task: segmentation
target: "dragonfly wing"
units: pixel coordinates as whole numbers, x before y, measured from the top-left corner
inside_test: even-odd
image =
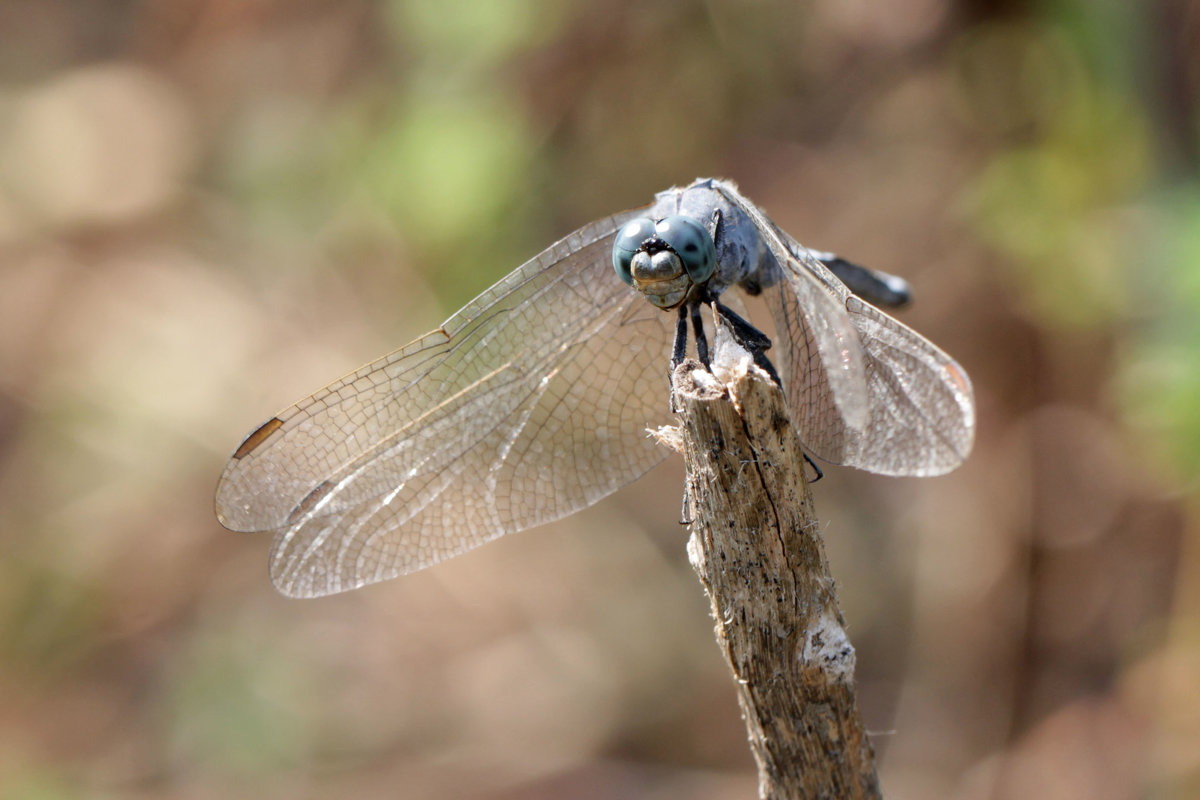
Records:
[[[870,400],[870,420],[861,432],[855,430],[845,463],[879,474],[926,477],[943,474],[957,468],[968,456],[974,443],[975,411],[972,387],[965,370],[944,352],[915,331],[856,296],[849,297],[846,306],[863,346]]]
[[[855,296],[822,262],[739,194],[735,199],[755,223],[781,274],[767,276],[763,283],[779,339],[784,339],[783,374],[790,412],[806,447],[825,460],[887,475],[930,476],[951,471],[964,461],[973,444],[975,421],[973,392],[965,370],[939,348],[902,323]]]
[[[975,417],[973,390],[966,371],[944,351],[900,321],[850,292],[809,250],[776,226],[776,230],[792,257],[792,284],[808,276],[840,297],[861,344],[867,383],[869,418],[866,425],[853,427],[845,432],[842,463],[885,475],[927,477],[946,473],[960,466],[973,448]]]
[[[757,207],[728,184],[722,184],[721,191],[750,218],[771,258],[762,260],[758,280],[775,323],[777,344],[770,354],[779,369],[793,420],[806,447],[814,454],[833,463],[845,463],[855,438],[866,426],[870,417],[866,373],[859,337],[844,307],[848,290],[816,259],[807,255],[808,263],[799,266],[788,245],[788,237]]]
[[[506,277],[450,318],[441,328],[343,378],[288,409],[251,434],[228,464],[217,490],[218,515],[228,528],[277,532],[271,558],[271,577],[280,591],[297,597],[330,594],[418,570],[502,535],[556,519],[588,505],[642,475],[666,456],[645,434],[646,426],[670,422],[665,366],[674,319],[641,300],[611,273],[611,242],[616,231],[636,210],[579,229]]]

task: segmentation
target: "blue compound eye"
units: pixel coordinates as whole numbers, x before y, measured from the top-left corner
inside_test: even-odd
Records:
[[[655,236],[655,223],[652,219],[643,217],[634,219],[624,225],[618,233],[614,241],[612,257],[614,268],[621,279],[630,286],[634,285],[631,273],[631,266],[632,258],[644,241]]]
[[[693,283],[702,284],[710,278],[716,268],[716,259],[715,244],[707,229],[699,222],[693,218],[681,216],[669,216],[657,223],[655,230],[659,238],[679,256],[687,272]]]

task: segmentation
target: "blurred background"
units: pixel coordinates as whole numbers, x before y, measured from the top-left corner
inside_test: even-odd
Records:
[[[733,689],[712,638],[708,604],[686,561],[678,458],[593,509],[397,581],[321,601],[289,601],[273,593],[265,569],[270,537],[228,534],[214,520],[211,495],[224,462],[246,432],[301,395],[432,328],[472,296],[571,229],[699,176],[727,176],[799,240],[909,278],[918,299],[901,317],[954,355],[974,378],[980,416],[976,453],[959,472],[934,480],[895,480],[829,467],[815,494],[858,661],[860,699],[888,798],[1192,798],[1200,791],[1200,9],[1188,0],[835,0],[665,3],[436,0],[5,0],[0,6],[0,798],[749,798],[757,786]]]

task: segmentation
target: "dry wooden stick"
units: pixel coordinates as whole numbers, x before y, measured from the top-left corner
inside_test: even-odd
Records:
[[[873,751],[858,712],[854,687],[855,652],[846,635],[806,477],[803,452],[789,421],[781,390],[719,328],[712,374],[689,360],[672,375],[672,397],[680,419],[681,446],[686,465],[686,512],[691,522],[688,556],[711,600],[717,641],[732,671],[759,774],[759,797],[779,800],[798,798],[880,798]]]

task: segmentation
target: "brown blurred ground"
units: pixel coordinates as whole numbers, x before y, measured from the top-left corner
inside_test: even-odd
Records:
[[[747,798],[756,785],[738,713],[678,522],[681,470],[675,461],[592,510],[393,583],[319,602],[284,601],[266,580],[267,539],[224,533],[210,510],[215,477],[239,438],[280,406],[434,326],[464,301],[568,230],[698,176],[728,176],[800,240],[909,277],[919,300],[903,318],[960,359],[975,381],[979,410],[978,448],[965,468],[941,480],[887,480],[831,467],[816,494],[858,657],[862,701],[889,799],[1200,797],[1200,184],[1197,180],[1200,13],[1186,0],[1038,3],[930,0],[702,3],[175,0],[166,3],[9,0],[0,5],[0,797]]]

